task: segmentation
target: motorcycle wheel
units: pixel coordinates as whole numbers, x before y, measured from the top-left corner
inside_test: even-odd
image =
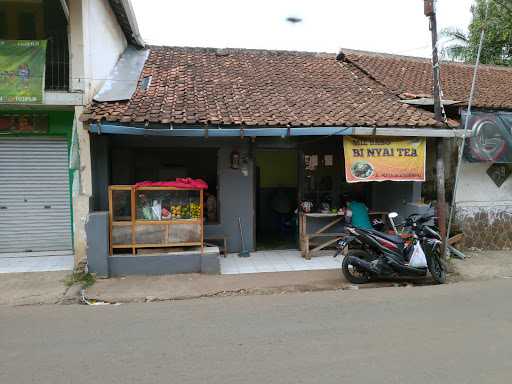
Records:
[[[434,250],[430,256],[431,257],[427,257],[427,262],[428,268],[432,276],[434,281],[438,284],[444,284],[446,281],[446,274],[445,269],[440,258],[439,250]]]
[[[342,267],[342,272],[344,276],[350,283],[357,284],[362,284],[367,283],[370,279],[370,275],[366,272],[360,271],[354,266],[349,263],[349,256],[354,256],[365,260],[370,261],[371,259],[370,255],[365,251],[361,250],[349,250],[347,255],[343,258]]]

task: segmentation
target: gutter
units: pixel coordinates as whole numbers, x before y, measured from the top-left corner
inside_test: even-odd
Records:
[[[65,0],[60,0],[61,7],[66,19],[68,24],[69,24],[70,15],[69,10],[69,8]]]
[[[134,11],[130,0],[120,0],[121,3],[124,9],[129,23],[131,28],[132,36],[140,48],[145,48],[145,43],[140,34]]]
[[[298,128],[294,127],[268,128],[247,128],[243,127],[235,128],[221,128],[218,126],[208,126],[193,125],[165,128],[147,128],[111,123],[90,123],[88,127],[89,132],[97,134],[113,134],[147,136],[176,137],[201,137],[205,138],[212,137],[279,137],[283,138],[288,137],[313,136],[344,136],[351,135],[409,137],[439,137],[443,138],[462,137],[465,132],[461,129],[417,128],[384,128],[362,127],[304,127]]]

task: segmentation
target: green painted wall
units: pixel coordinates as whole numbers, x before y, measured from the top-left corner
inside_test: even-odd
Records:
[[[43,111],[21,110],[1,110],[0,115],[4,114],[8,115],[17,114],[25,114],[29,115],[34,114],[43,114],[48,116],[48,120],[49,130],[47,134],[21,133],[2,135],[3,136],[17,137],[38,136],[42,137],[49,136],[56,136],[65,137],[68,143],[68,148],[71,141],[74,111]]]
[[[256,164],[260,169],[260,188],[289,187],[293,188],[297,187],[297,176],[298,172],[297,159],[297,152],[292,150],[264,150],[260,151],[256,151]]]

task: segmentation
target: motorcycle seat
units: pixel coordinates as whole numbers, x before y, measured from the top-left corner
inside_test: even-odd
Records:
[[[365,231],[369,232],[369,233],[387,240],[396,244],[402,244],[405,242],[404,241],[401,237],[397,235],[389,234],[375,230],[370,229]]]

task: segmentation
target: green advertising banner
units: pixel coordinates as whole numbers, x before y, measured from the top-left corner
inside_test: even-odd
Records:
[[[45,72],[46,50],[47,40],[0,40],[0,103],[12,103],[16,104],[39,103],[43,103],[44,76]]]

